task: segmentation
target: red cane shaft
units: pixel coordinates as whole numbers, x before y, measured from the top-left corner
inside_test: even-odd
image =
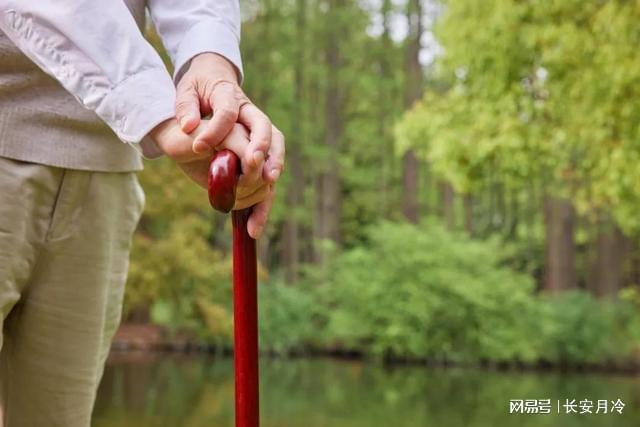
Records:
[[[248,234],[247,224],[252,208],[232,212],[233,236],[233,295],[234,317],[234,358],[235,380],[235,411],[236,427],[259,427],[258,323],[257,318],[257,276],[256,243]],[[237,156],[229,150],[222,150],[212,160],[208,171],[209,200],[213,208],[226,213],[232,210],[235,203],[236,188],[240,171],[240,162]]]
[[[236,427],[259,427],[259,372],[258,361],[257,278],[256,241],[250,237],[247,231],[247,222],[251,212],[251,208],[232,212],[233,234],[233,296],[234,318],[234,356],[235,378],[235,407]]]

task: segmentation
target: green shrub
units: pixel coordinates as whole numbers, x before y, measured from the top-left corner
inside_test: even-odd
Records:
[[[314,324],[316,306],[313,295],[304,285],[298,286],[288,286],[276,282],[259,286],[260,342],[262,349],[281,354],[285,354],[294,351],[302,351],[316,345],[318,340],[317,329]]]
[[[495,360],[534,360],[537,356],[538,340],[533,338],[537,308],[531,295],[534,284],[529,277],[501,266],[504,254],[496,241],[474,241],[462,235],[447,231],[439,223],[429,222],[418,226],[405,224],[383,223],[370,229],[368,246],[348,251],[337,259],[327,282],[321,286],[323,305],[328,307],[325,338],[335,345],[350,347],[381,356],[404,357],[423,357],[461,361],[482,359]]]
[[[511,253],[496,240],[479,241],[447,230],[436,222],[427,222],[418,226],[385,222],[366,231],[367,243],[338,255],[323,273],[313,271],[305,283],[295,287],[274,283],[263,286],[261,292],[261,335],[263,348],[282,353],[314,347],[326,350],[356,351],[382,358],[430,359],[456,362],[501,361],[533,363],[540,361],[573,364],[610,362],[629,357],[640,341],[640,315],[635,303],[640,300],[630,293],[620,301],[599,301],[583,291],[556,296],[536,295],[532,278],[506,266]]]
[[[614,362],[629,356],[634,347],[638,345],[637,326],[640,317],[637,310],[626,301],[597,300],[585,292],[575,291],[559,295],[540,298],[540,303],[543,308],[545,327],[542,331],[546,344],[542,357],[552,362],[568,364]]]
[[[305,281],[296,286],[288,286],[277,280],[260,284],[260,337],[263,350],[284,354],[315,349],[335,351],[355,351],[381,358],[427,359],[460,362],[495,361],[548,362],[572,364],[620,361],[637,352],[640,341],[640,297],[633,287],[626,289],[618,301],[598,301],[585,292],[574,292],[556,296],[535,295],[532,276],[512,269],[513,249],[500,244],[499,240],[476,240],[448,230],[434,221],[418,225],[384,222],[364,231],[364,244],[337,254],[324,270],[308,268]],[[191,214],[162,226],[149,218],[144,229],[136,235],[126,307],[150,307],[151,320],[175,330],[185,330],[202,340],[224,346],[232,344],[232,319],[230,295],[230,259],[209,246],[207,239],[212,233],[206,217]]]

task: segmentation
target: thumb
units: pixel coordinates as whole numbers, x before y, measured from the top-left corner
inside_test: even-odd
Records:
[[[176,97],[176,118],[183,132],[190,133],[198,127],[201,118],[199,106],[200,106],[199,97],[197,92],[191,83],[184,85],[178,85]]]

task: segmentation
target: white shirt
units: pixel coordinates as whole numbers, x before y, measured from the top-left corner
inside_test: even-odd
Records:
[[[160,122],[175,116],[175,89],[173,81],[158,54],[144,38],[123,0],[0,0],[0,28],[20,50],[46,72],[55,78],[86,107],[94,111],[125,142],[137,144]],[[179,78],[192,58],[199,53],[210,52],[221,54],[232,62],[241,74],[242,68],[239,46],[240,34],[240,16],[238,0],[147,0],[151,17],[176,70],[174,77]],[[155,150],[148,145],[143,151],[153,156]],[[143,145],[149,144],[148,137]]]

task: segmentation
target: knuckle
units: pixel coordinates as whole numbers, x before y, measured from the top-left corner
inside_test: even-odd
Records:
[[[260,136],[255,139],[255,144],[259,147],[265,149],[271,146],[271,140],[266,136]]]
[[[227,107],[217,108],[214,114],[215,115],[219,116],[220,120],[222,120],[226,122],[234,122],[237,120],[238,116],[238,112],[235,110],[229,107]]]
[[[179,93],[181,93],[193,91],[194,87],[194,83],[188,71],[180,80],[177,85],[176,88]]]
[[[178,98],[175,105],[177,111],[185,112],[193,108],[194,106],[192,99]]]

